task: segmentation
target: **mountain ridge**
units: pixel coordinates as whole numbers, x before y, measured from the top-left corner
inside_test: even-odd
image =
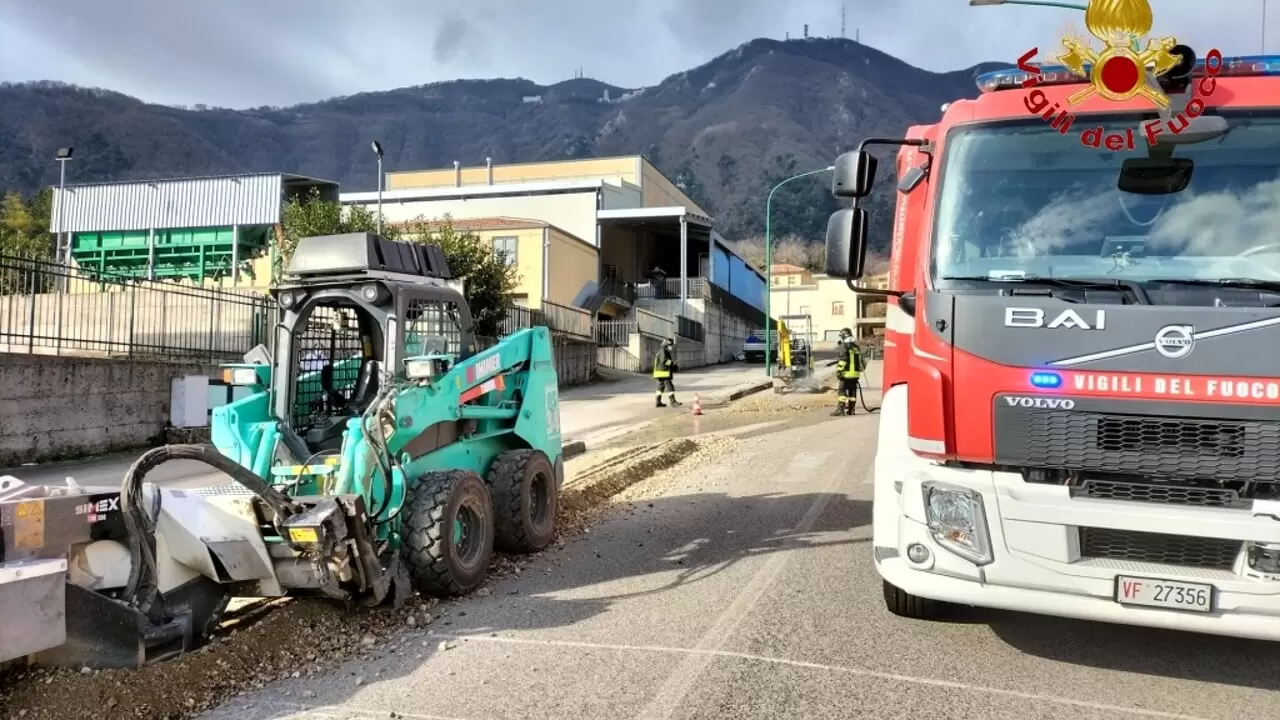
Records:
[[[350,191],[376,188],[376,165],[367,147],[372,139],[382,143],[387,171],[482,164],[486,156],[503,163],[642,153],[715,216],[726,237],[745,237],[762,233],[764,197],[773,183],[796,172],[824,166],[865,136],[902,134],[907,125],[936,120],[942,103],[976,95],[975,74],[1008,64],[987,63],[942,74],[920,69],[855,41],[842,39],[774,40],[756,38],[694,68],[671,74],[655,85],[628,89],[590,78],[573,78],[544,86],[523,78],[444,81],[386,91],[371,91],[290,106],[235,110],[200,106],[190,109],[153,104],[110,90],[79,87],[53,81],[0,85],[0,188],[29,192],[57,182],[56,147],[70,145],[78,149],[68,169],[68,183],[250,172],[291,172],[334,180]],[[835,200],[804,183],[794,183],[775,197],[775,227],[814,240]]]

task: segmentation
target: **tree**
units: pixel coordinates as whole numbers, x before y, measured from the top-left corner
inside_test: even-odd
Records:
[[[277,246],[272,276],[278,279],[301,238],[328,235],[365,232],[374,232],[378,229],[376,215],[363,206],[352,206],[345,208],[338,202],[322,200],[318,188],[313,188],[305,198],[293,197],[286,202],[282,211],[282,237]],[[397,227],[384,226],[382,235],[395,240],[399,235]]]
[[[453,275],[464,280],[464,294],[474,320],[475,334],[491,337],[499,335],[512,303],[511,295],[518,281],[516,270],[494,254],[491,247],[475,234],[457,230],[448,216],[439,221],[420,217],[402,227],[384,224],[382,235],[390,239],[402,239],[415,242],[429,242],[440,246]],[[278,279],[302,237],[351,233],[376,232],[378,216],[363,206],[343,206],[336,202],[322,200],[317,189],[306,198],[291,198],[284,206],[282,214],[282,238],[277,248],[274,273]]]
[[[473,319],[476,335],[488,337],[497,337],[512,305],[512,295],[519,280],[515,267],[507,264],[504,259],[495,254],[491,246],[474,233],[458,231],[448,215],[439,220],[417,219],[404,229],[406,239],[419,242],[428,242],[440,246],[453,275],[465,279],[465,294]]]
[[[51,203],[51,194],[46,190],[36,195],[29,204],[17,191],[6,192],[0,200],[0,254],[28,257],[47,257],[51,250],[49,231],[48,208]]]
[[[809,242],[803,238],[790,235],[785,237],[774,236],[772,240],[773,244],[772,260],[774,264],[787,264],[805,268],[813,272],[820,272],[824,271],[825,249],[821,242]],[[729,247],[740,255],[750,264],[762,272],[766,272],[764,238],[761,236],[728,242]]]

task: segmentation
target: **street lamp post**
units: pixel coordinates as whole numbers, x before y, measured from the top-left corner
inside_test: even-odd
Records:
[[[60,166],[60,177],[55,208],[55,263],[62,263],[64,258],[62,233],[63,227],[63,217],[65,201],[65,185],[67,164],[73,157],[73,147],[68,146],[57,149],[55,157]],[[67,242],[66,254],[68,261],[71,253],[70,242]],[[65,278],[60,273],[61,280],[59,284],[63,287],[59,288],[65,291]]]
[[[1267,15],[1267,0],[1261,0],[1262,9],[1261,26],[1261,53],[1265,55],[1267,51],[1266,40],[1266,33],[1267,29],[1266,25]]]
[[[771,305],[772,287],[772,264],[771,209],[772,199],[775,193],[783,186],[795,180],[834,170],[834,165],[823,168],[801,173],[785,179],[776,184],[767,196],[766,205],[765,230],[765,261],[766,269],[765,310],[766,319],[765,340],[766,375],[772,378],[772,345],[770,333],[772,329]]]
[[[377,209],[376,230],[378,235],[382,236],[382,221],[383,223],[382,208],[383,182],[384,182],[383,169],[383,149],[378,141],[372,141],[371,147],[377,158]]]

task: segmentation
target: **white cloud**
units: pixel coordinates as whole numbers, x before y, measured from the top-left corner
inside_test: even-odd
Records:
[[[840,5],[830,0],[549,0],[537,3],[512,0],[367,0],[220,0],[216,2],[176,2],[172,0],[44,0],[0,3],[0,80],[52,79],[110,88],[157,102],[238,107],[288,104],[338,95],[468,77],[524,77],[546,83],[567,79],[581,66],[589,76],[627,87],[653,84],[672,73],[692,67],[754,37],[799,37],[806,22],[814,36],[835,36],[840,32]],[[1046,56],[1056,51],[1062,32],[1083,23],[1079,11],[1016,6],[970,8],[965,0],[899,0],[872,4],[846,0],[848,36],[930,70],[952,70],[989,60],[1012,61],[1034,45]],[[1227,54],[1255,54],[1260,48],[1261,0],[1233,0],[1217,10],[1191,0],[1157,0],[1155,33],[1174,35],[1197,48],[1217,45]]]

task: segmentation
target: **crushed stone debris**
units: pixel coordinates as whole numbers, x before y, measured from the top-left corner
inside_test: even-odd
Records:
[[[358,657],[374,657],[408,650],[407,642],[442,653],[456,647],[450,642],[431,644],[420,639],[435,632],[427,626],[448,622],[447,614],[463,615],[456,602],[415,597],[402,609],[348,609],[326,601],[281,599],[250,604],[206,646],[181,658],[136,670],[38,669],[19,665],[0,670],[0,718],[20,717],[24,720],[99,720],[105,707],[114,718],[185,720],[207,711],[232,698],[263,688],[272,681],[312,676]],[[685,436],[673,425],[673,436],[636,447],[613,447],[587,453],[566,463],[567,482],[562,492],[558,536],[548,550],[530,555],[494,554],[487,583],[472,598],[490,597],[497,582],[529,572],[545,555],[562,549],[576,536],[589,534],[592,525],[634,503],[657,497],[695,476],[698,467],[719,465],[729,459],[740,440],[728,435]],[[818,393],[760,393],[715,409],[714,413],[758,415],[762,421],[780,413],[809,411],[835,402],[833,389]],[[352,678],[358,686],[366,682],[365,676]]]
[[[416,596],[403,609],[350,609],[326,601],[285,599],[251,604],[205,646],[178,659],[137,669],[102,670],[29,668],[18,664],[0,673],[0,718],[20,717],[26,720],[98,720],[105,706],[114,718],[182,720],[203,713],[234,697],[259,689],[274,681],[315,675],[356,657],[374,657],[399,650],[404,639],[400,630],[428,627],[454,603]],[[602,505],[615,495],[666,470],[699,459],[710,462],[716,456],[706,448],[719,442],[676,439],[643,448],[581,456],[566,467],[573,482],[567,481],[561,500],[559,536],[545,552],[528,555],[495,554],[486,585],[472,596],[483,598],[493,593],[492,586],[506,578],[519,576],[544,554],[563,548],[573,536],[589,533]],[[455,644],[439,643],[437,651],[451,650]],[[577,482],[582,474],[591,474],[587,481]],[[363,684],[365,677],[355,677],[356,684]]]

